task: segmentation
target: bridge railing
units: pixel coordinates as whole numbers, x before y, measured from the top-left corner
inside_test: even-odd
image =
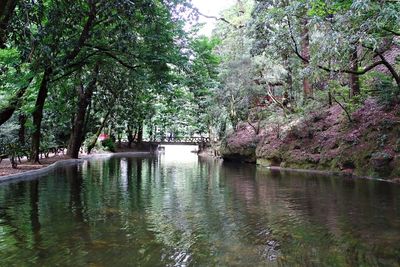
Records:
[[[210,138],[206,137],[170,137],[164,136],[166,137],[161,137],[151,140],[144,140],[149,142],[168,143],[206,143],[210,142]]]

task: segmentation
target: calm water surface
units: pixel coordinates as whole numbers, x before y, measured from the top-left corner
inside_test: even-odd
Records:
[[[400,266],[400,186],[379,182],[323,177],[312,175],[273,172],[251,165],[231,164],[189,156],[179,160],[167,157],[118,157],[88,161],[78,165],[61,168],[52,174],[35,180],[0,184],[0,266],[275,266]]]

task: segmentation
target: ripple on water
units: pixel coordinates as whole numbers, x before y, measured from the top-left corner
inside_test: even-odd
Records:
[[[192,257],[190,253],[186,251],[181,250],[177,250],[168,258],[174,262],[170,265],[167,266],[176,266],[185,267],[189,265],[192,259]]]

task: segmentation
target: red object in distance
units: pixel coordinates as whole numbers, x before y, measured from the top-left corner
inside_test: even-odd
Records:
[[[104,133],[103,133],[99,135],[98,140],[102,141],[108,139],[109,137],[109,135]]]

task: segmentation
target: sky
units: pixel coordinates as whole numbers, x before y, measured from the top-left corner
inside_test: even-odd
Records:
[[[221,11],[233,5],[234,4],[236,0],[192,0],[193,5],[198,8],[199,11],[204,14],[210,16],[218,16]],[[210,36],[213,28],[214,28],[216,21],[215,19],[208,19],[201,16],[199,18],[199,22],[206,23],[206,24],[200,33],[205,35]]]

